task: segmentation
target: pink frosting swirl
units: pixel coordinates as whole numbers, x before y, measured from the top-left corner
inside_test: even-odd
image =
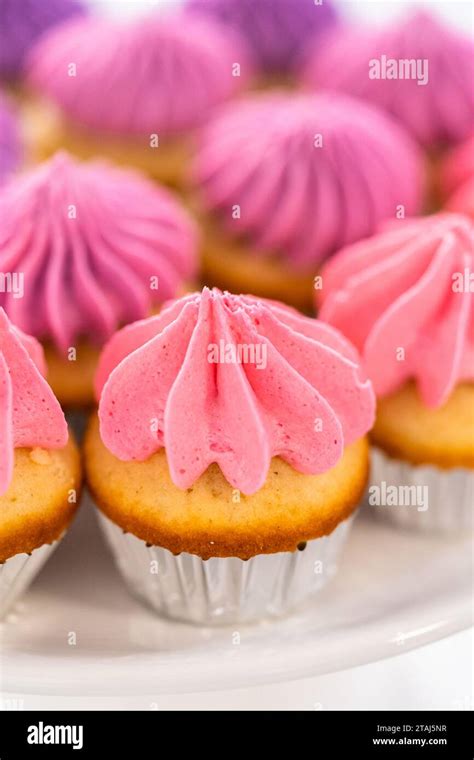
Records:
[[[474,63],[474,42],[441,22],[425,11],[419,11],[401,19],[398,23],[379,29],[345,27],[332,36],[324,46],[316,48],[303,76],[309,86],[335,89],[367,100],[395,116],[419,140],[425,145],[461,140],[471,132],[474,119],[474,89],[472,85],[472,74]],[[410,69],[408,77],[399,66],[399,62],[414,61],[415,76]],[[380,61],[380,72],[377,68],[375,61]]]
[[[410,378],[415,378],[422,399],[428,407],[441,406],[459,381],[474,378],[474,299],[471,280],[474,269],[474,223],[463,215],[441,213],[432,216],[391,223],[377,235],[342,251],[323,269],[323,303],[320,316],[342,331],[361,351],[367,372],[379,397],[394,391]]]
[[[183,14],[176,14],[169,17],[152,16],[124,24],[118,24],[106,19],[88,18],[72,21],[51,32],[37,45],[29,60],[28,78],[31,85],[60,106],[67,116],[89,128],[116,133],[145,135],[158,134],[170,135],[196,127],[209,115],[209,110],[234,94],[245,82],[249,73],[249,66],[244,52],[232,35],[213,22]],[[234,64],[241,64],[240,76],[235,76]],[[70,73],[72,64],[76,67],[74,77]]]
[[[43,377],[45,367],[42,349],[39,343],[33,338],[24,334],[10,323],[3,309],[0,307],[0,496],[7,491],[12,478],[14,465],[14,449],[21,447],[43,447],[49,449],[61,448],[66,445],[68,437],[67,425],[59,403]]]
[[[452,150],[445,159],[442,169],[441,178],[443,194],[448,198],[446,205],[447,210],[468,214],[474,220],[474,133],[470,138]]]
[[[404,204],[407,214],[419,213],[423,191],[423,165],[418,149],[402,130],[388,117],[369,106],[346,97],[327,93],[313,95],[273,93],[251,97],[228,106],[204,131],[194,170],[195,178],[204,206],[218,215],[226,229],[231,233],[243,236],[251,242],[257,255],[279,254],[296,268],[314,270],[315,265],[340,247],[372,233],[383,218],[395,216],[398,204]],[[240,206],[240,215],[237,219],[233,209]]]
[[[197,259],[195,226],[186,213],[169,193],[133,172],[115,168],[99,161],[87,163],[78,162],[61,152],[52,159],[11,182],[0,198],[0,216],[3,222],[0,234],[0,266],[3,272],[20,273],[24,279],[24,292],[21,298],[13,292],[0,292],[0,301],[16,324],[36,337],[52,340],[60,350],[65,350],[81,336],[101,344],[123,323],[146,316],[154,303],[159,303],[177,295],[185,282],[195,274]]]
[[[202,293],[192,294],[169,304],[159,315],[131,325],[118,332],[105,347],[97,374],[96,390],[100,398],[99,412],[101,435],[106,446],[118,459],[143,461],[164,445],[173,482],[182,489],[191,486],[212,462],[218,464],[229,483],[248,495],[257,491],[266,480],[271,457],[280,456],[300,472],[313,474],[326,471],[339,461],[344,447],[365,434],[373,423],[374,397],[370,383],[360,377],[357,352],[336,330],[276,302],[235,295],[205,288]]]

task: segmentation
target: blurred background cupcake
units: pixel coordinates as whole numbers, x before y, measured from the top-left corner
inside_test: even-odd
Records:
[[[5,96],[0,93],[0,188],[5,184],[12,175],[21,165],[23,158],[23,143],[20,123],[13,106]]]
[[[34,45],[45,33],[56,25],[72,17],[84,13],[86,5],[82,0],[0,0],[0,79],[14,85],[21,81],[24,74],[25,61],[30,50]]]
[[[79,454],[73,439],[68,437],[67,424],[59,404],[43,377],[45,365],[41,346],[35,339],[22,333],[10,323],[4,311],[0,308],[0,590],[0,619],[5,615],[51,553],[67,528],[78,506],[81,475]]]
[[[62,146],[83,158],[104,155],[122,164],[129,164],[168,184],[179,186],[187,169],[191,140],[196,129],[209,118],[214,107],[235,95],[245,84],[250,74],[250,66],[244,50],[235,36],[216,23],[185,14],[175,13],[163,16],[158,13],[120,23],[108,18],[87,18],[72,22],[49,34],[35,49],[29,59],[28,82],[37,99],[32,105],[28,118],[29,138],[38,157],[46,157]]]
[[[448,210],[464,213],[474,219],[474,133],[469,138],[453,149],[446,157],[442,165],[441,180],[441,190],[445,205]]]
[[[338,15],[331,1],[317,2],[311,0],[187,0],[184,5],[189,11],[209,17],[224,24],[241,35],[248,46],[260,77],[260,84],[281,83],[290,80],[300,65],[306,49],[310,45],[314,48],[334,28],[338,20]]]
[[[193,202],[203,227],[203,262],[205,282],[237,292],[249,292],[284,301],[303,309],[311,308],[313,278],[322,262],[340,247],[370,234],[384,218],[418,213],[423,206],[424,165],[416,144],[389,116],[357,100],[333,93],[305,94],[272,91],[265,94],[253,95],[225,108],[203,131],[194,166],[195,196]]]
[[[474,41],[424,9],[401,16],[382,28],[354,25],[341,27],[324,46],[317,46],[307,62],[303,79],[307,86],[330,88],[367,100],[397,118],[429,152],[437,151],[470,135],[474,119],[474,90],[473,85]]]
[[[49,161],[11,181],[1,196],[0,270],[11,278],[10,286],[0,291],[0,303],[18,326],[43,341],[48,365],[48,379],[62,404],[82,405],[92,401],[92,380],[100,347],[117,328],[126,323],[145,316],[164,301],[183,292],[196,276],[197,246],[195,226],[185,211],[170,193],[131,170],[119,169],[102,162],[80,163],[64,153],[59,153]]]
[[[172,302],[158,315],[131,325],[114,335],[102,354],[96,381],[100,415],[92,417],[85,443],[85,459],[90,487],[101,512],[101,521],[118,564],[132,592],[158,612],[172,617],[200,623],[244,621],[287,611],[319,589],[333,573],[354,512],[364,491],[368,470],[367,432],[373,423],[374,395],[370,384],[359,371],[357,352],[336,330],[280,304],[207,289]]]
[[[417,498],[427,492],[422,503],[375,504],[374,513],[400,525],[428,530],[462,531],[473,527],[474,484],[474,223],[466,216],[446,213],[405,221],[393,222],[378,234],[340,252],[323,270],[322,307],[319,316],[342,331],[359,349],[378,398],[376,422],[371,434],[374,445],[372,465],[372,484],[406,487]]]

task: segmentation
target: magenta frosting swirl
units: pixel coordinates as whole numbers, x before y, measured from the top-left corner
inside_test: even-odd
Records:
[[[101,436],[108,449],[121,460],[144,460],[165,446],[171,478],[180,489],[190,487],[212,463],[217,463],[230,484],[248,495],[257,491],[265,482],[272,456],[280,456],[299,472],[310,474],[325,472],[338,462],[345,446],[364,435],[373,423],[374,397],[370,382],[360,376],[357,352],[336,330],[278,303],[206,289],[173,302],[157,316],[125,327],[112,338],[103,351],[96,379]]]
[[[345,27],[331,36],[327,43],[317,48],[307,64],[303,77],[308,86],[335,89],[367,100],[395,116],[422,143],[429,146],[463,139],[471,132],[474,120],[474,89],[473,84],[474,42],[438,20],[425,11],[417,11],[382,29]],[[415,61],[407,77],[398,62]],[[380,61],[380,72],[376,67],[373,61]],[[371,78],[370,71],[380,78]]]
[[[50,33],[36,48],[29,61],[28,78],[31,85],[58,105],[67,116],[88,128],[122,134],[151,135],[173,135],[196,127],[208,117],[211,109],[237,92],[248,79],[249,67],[245,53],[237,39],[213,22],[182,14],[167,16],[152,15],[122,25],[107,19],[87,18],[69,23]],[[75,65],[75,76],[70,76],[71,65]],[[236,76],[236,64],[240,66],[240,76]]]
[[[2,308],[0,308],[0,496],[6,492],[11,482],[14,466],[14,449],[21,447],[41,447],[49,449],[57,449],[66,445],[68,438],[67,424],[59,403],[43,377],[46,369],[41,345],[33,338],[26,335],[11,324]]]
[[[257,255],[278,254],[296,268],[310,269],[340,247],[370,234],[385,217],[394,217],[399,204],[404,205],[406,214],[414,214],[420,210],[423,193],[423,167],[418,148],[404,132],[388,117],[369,106],[349,98],[326,92],[313,95],[273,92],[269,94],[251,97],[229,106],[204,130],[194,169],[195,180],[205,207],[216,214],[230,233],[243,236],[250,241]],[[322,145],[315,146],[316,135],[321,137]],[[236,205],[240,210],[239,218],[232,212]]]
[[[0,303],[19,327],[39,338],[53,341],[57,348],[64,351],[82,336],[100,345],[122,324],[148,315],[152,306],[177,295],[184,285],[196,273],[197,259],[195,225],[171,194],[132,171],[115,168],[100,161],[81,163],[60,152],[49,161],[11,181],[0,198],[0,270],[22,275],[24,284],[22,298],[7,290],[0,294]]]
[[[366,370],[379,397],[395,391],[409,379],[415,379],[422,399],[428,407],[438,407],[446,401],[456,384],[463,380],[474,379],[474,295],[470,279],[474,270],[474,224],[468,217],[456,214],[441,213],[432,216],[391,223],[377,235],[345,249],[332,259],[323,270],[322,307],[319,316],[341,330],[361,351]]]

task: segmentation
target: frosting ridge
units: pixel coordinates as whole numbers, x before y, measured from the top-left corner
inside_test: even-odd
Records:
[[[367,100],[392,114],[423,144],[434,144],[463,139],[471,132],[474,119],[474,89],[472,85],[472,72],[474,64],[474,42],[449,26],[444,24],[426,11],[422,10],[410,14],[380,29],[344,27],[334,33],[325,45],[317,49],[308,61],[303,76],[305,83],[312,87],[325,87],[338,90]],[[406,75],[398,66],[412,60],[417,68]],[[380,65],[380,71],[376,71],[377,61]],[[374,67],[371,74],[369,68]]]
[[[164,446],[172,479],[179,488],[189,488],[212,463],[217,463],[230,484],[249,495],[264,484],[272,456],[280,456],[298,471],[313,474],[326,471],[337,463],[345,446],[364,435],[371,426],[374,412],[374,398],[370,383],[360,375],[356,351],[336,330],[278,303],[206,289],[173,302],[158,315],[128,326],[115,334],[103,350],[96,379],[101,434],[103,442],[118,459],[142,461]],[[234,347],[230,362],[222,355],[213,360],[221,345]],[[246,348],[248,361],[236,361],[238,347]],[[265,357],[260,365],[255,356]]]
[[[165,18],[155,15],[120,24],[107,19],[87,18],[71,22],[50,33],[34,50],[28,64],[28,78],[31,85],[58,105],[67,116],[89,128],[121,134],[144,135],[148,142],[150,134],[172,135],[198,127],[209,115],[209,110],[228,98],[241,88],[249,75],[249,66],[245,52],[237,39],[213,22],[183,14],[175,14]],[[76,65],[75,75],[71,76],[68,71],[71,61]],[[240,64],[240,76],[234,75],[234,64]]]
[[[404,204],[407,215],[420,212],[423,193],[423,163],[417,146],[389,117],[373,108],[348,97],[327,92],[294,95],[275,91],[268,94],[250,97],[228,106],[204,129],[194,166],[194,178],[204,207],[217,215],[228,232],[247,238],[255,248],[255,255],[274,253],[298,268],[314,271],[315,265],[340,247],[370,234],[384,218],[394,217],[399,204]],[[237,218],[232,212],[237,206],[240,212]]]
[[[37,341],[23,333],[11,324],[2,308],[0,308],[0,496],[7,491],[12,478],[14,462],[14,449],[21,447],[43,447],[49,449],[61,448],[66,445],[68,438],[67,425],[59,403],[43,377],[45,366],[41,346]]]
[[[50,160],[11,182],[0,199],[0,214],[3,222],[0,234],[0,266],[3,271],[20,272],[24,275],[24,294],[20,299],[10,292],[0,293],[0,303],[19,327],[39,338],[52,340],[59,350],[66,351],[79,337],[87,337],[101,345],[121,324],[146,316],[153,305],[176,295],[187,279],[194,276],[197,264],[196,231],[192,221],[171,194],[133,171],[116,168],[101,161],[82,163],[61,152]]]
[[[474,271],[474,223],[461,214],[440,213],[432,216],[394,222],[383,227],[378,235],[346,248],[333,258],[323,270],[322,307],[319,316],[342,331],[359,349],[377,395],[383,396],[393,392],[411,378],[415,379],[422,399],[427,406],[435,408],[442,405],[458,382],[474,378],[474,297],[470,280]]]

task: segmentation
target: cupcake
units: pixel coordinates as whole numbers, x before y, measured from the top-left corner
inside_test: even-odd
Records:
[[[322,306],[320,317],[343,332],[359,349],[378,399],[376,422],[371,434],[373,444],[372,483],[368,498],[375,514],[403,526],[442,531],[462,531],[472,527],[474,472],[474,223],[468,218],[458,214],[441,213],[436,215],[391,223],[374,237],[347,248],[331,260],[323,271]]]
[[[423,165],[417,147],[389,117],[358,101],[331,93],[299,94],[274,91],[249,97],[224,109],[203,132],[193,168],[195,191],[194,205],[203,227],[203,264],[207,283],[238,292],[250,292],[284,301],[303,309],[311,309],[313,277],[321,262],[340,247],[369,235],[384,218],[416,213],[420,210],[423,194]]]
[[[345,27],[333,35],[325,46],[316,47],[307,64],[303,77],[308,86],[331,88],[366,100],[385,110],[399,120],[419,142],[432,151],[467,137],[472,130],[474,118],[474,90],[473,86],[474,42],[423,10],[410,14],[382,29]]]
[[[189,0],[186,4],[187,9],[211,17],[238,32],[246,42],[252,54],[257,69],[265,80],[280,79],[293,75],[298,66],[305,49],[310,43],[316,45],[336,25],[337,15],[332,4],[327,0],[317,3],[312,0],[237,0]]]
[[[172,302],[158,315],[125,327],[112,338],[102,353],[96,381],[100,413],[91,420],[85,443],[85,457],[90,489],[100,510],[101,521],[122,574],[134,593],[157,611],[171,617],[201,623],[241,621],[284,612],[315,592],[333,573],[354,512],[364,490],[369,466],[366,434],[373,421],[374,397],[370,383],[360,375],[356,351],[338,332],[283,305],[205,288],[202,293],[192,294]]]
[[[58,402],[43,377],[45,367],[41,346],[35,339],[24,334],[10,323],[4,311],[0,308],[0,601],[0,617],[4,616],[44,563],[69,525],[78,504],[78,494],[81,479],[79,454],[73,440],[69,438],[65,418]]]
[[[212,109],[236,93],[247,79],[249,68],[240,44],[218,24],[177,13],[168,17],[152,16],[120,24],[108,19],[87,18],[72,22],[51,33],[34,50],[29,61],[28,82],[39,99],[29,115],[30,139],[39,157],[49,155],[63,146],[83,159],[102,153],[117,162],[133,165],[167,184],[180,185],[187,166],[193,133],[209,116]]]
[[[48,370],[48,379],[60,401],[66,405],[81,406],[93,400],[92,380],[101,345],[123,324],[146,316],[164,301],[181,294],[196,272],[196,231],[192,221],[171,194],[130,170],[119,169],[100,162],[81,163],[60,152],[49,161],[11,181],[0,199],[0,216],[3,222],[0,238],[0,271],[10,273],[10,287],[0,289],[0,303],[18,326],[44,342]]]
[[[0,187],[5,183],[20,165],[22,158],[22,142],[19,125],[16,116],[7,99],[0,94]]]
[[[84,12],[84,4],[78,0],[20,0],[0,0],[0,78],[4,80],[13,81],[20,79],[24,72],[24,65],[27,55],[30,50],[43,34],[56,25],[74,16]]]
[[[448,210],[466,214],[474,219],[474,133],[470,138],[454,148],[444,160],[441,175],[442,192],[445,200],[445,205]]]

